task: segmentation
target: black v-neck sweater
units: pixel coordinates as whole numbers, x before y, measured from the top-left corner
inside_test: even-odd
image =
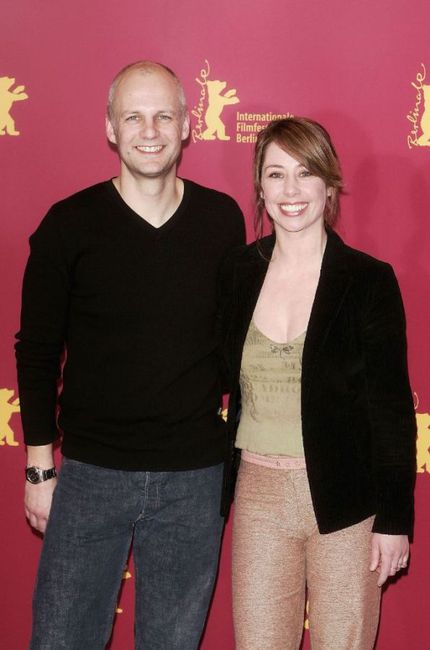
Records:
[[[225,426],[218,412],[221,398],[215,337],[216,288],[219,265],[228,250],[244,241],[243,215],[233,198],[185,180],[183,200],[175,213],[161,228],[154,228],[123,201],[110,180],[86,189],[54,205],[30,239],[31,251],[24,278],[21,326],[16,347],[22,418],[26,445],[43,445],[57,439],[56,409],[59,402],[58,424],[63,434],[62,450],[65,456],[95,465],[126,470],[165,471],[199,468],[222,462],[225,443]],[[57,401],[57,388],[63,352],[65,356],[60,397]]]

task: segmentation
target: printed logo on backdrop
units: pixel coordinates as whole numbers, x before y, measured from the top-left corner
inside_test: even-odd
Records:
[[[242,101],[237,94],[236,88],[232,87],[230,81],[222,80],[213,78],[209,61],[206,59],[199,75],[195,80],[199,89],[199,98],[198,102],[191,111],[194,122],[192,128],[192,136],[193,142],[202,141],[229,141],[233,137],[228,132],[224,120],[224,113],[231,105],[238,104]],[[291,113],[281,114],[275,114],[271,112],[263,113],[252,113],[236,109],[234,114],[235,122],[235,130],[234,139],[237,143],[250,144],[255,143],[258,134],[271,120],[290,117]]]
[[[414,404],[416,412],[417,432],[417,473],[430,473],[430,413],[421,413],[417,412],[419,401],[418,395],[414,392]]]
[[[239,97],[236,94],[236,88],[227,89],[227,81],[223,81],[209,78],[210,74],[210,67],[209,62],[205,59],[205,67],[201,69],[200,74],[196,81],[200,89],[200,95],[198,103],[191,111],[192,116],[196,118],[196,122],[192,131],[192,136],[194,143],[197,140],[222,140],[226,141],[230,140],[230,136],[226,132],[226,128],[221,116],[226,106],[240,103]]]
[[[128,566],[126,566],[123,573],[122,577],[122,581],[124,581],[128,580],[133,577],[132,576],[128,569]],[[124,612],[123,608],[119,606],[119,604],[118,602],[115,612],[117,614],[121,614]]]
[[[425,472],[430,473],[430,413],[416,413],[417,425],[417,473],[423,473]]]
[[[15,82],[15,78],[9,77],[0,77],[0,135],[18,136],[20,133],[15,127],[15,122],[11,114],[11,111],[15,102],[28,99],[28,95],[24,91],[26,86],[19,85],[14,88]]]
[[[4,388],[0,388],[0,446],[8,445],[9,446],[18,446],[19,442],[15,440],[14,432],[10,425],[10,421],[13,415],[20,411],[19,398],[13,399],[15,391],[12,389]]]
[[[407,138],[407,142],[410,149],[416,146],[421,147],[430,146],[430,84],[425,84],[426,76],[426,70],[425,65],[421,62],[421,69],[417,74],[415,78],[411,83],[416,92],[415,99],[415,104],[406,117],[408,121],[413,124]]]

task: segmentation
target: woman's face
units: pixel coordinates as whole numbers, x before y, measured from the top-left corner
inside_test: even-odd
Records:
[[[298,161],[287,153],[275,143],[271,143],[266,150],[262,170],[261,180],[262,194],[267,212],[273,220],[276,231],[282,230],[290,232],[298,232],[308,229],[321,230],[324,226],[324,210],[327,197],[330,192],[321,178],[313,175]]]

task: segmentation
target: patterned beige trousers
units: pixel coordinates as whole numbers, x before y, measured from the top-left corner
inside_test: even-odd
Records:
[[[298,650],[303,632],[306,585],[308,590],[310,635],[312,650],[373,650],[379,618],[380,590],[377,586],[377,574],[369,572],[372,517],[345,529],[329,534],[322,535],[318,532],[305,469],[273,469],[242,461],[239,471],[235,502],[233,530],[233,604],[236,650]]]

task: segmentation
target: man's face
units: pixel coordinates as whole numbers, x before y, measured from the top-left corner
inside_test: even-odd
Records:
[[[182,141],[186,139],[189,133],[189,116],[184,111],[180,103],[177,85],[167,72],[160,70],[145,72],[134,70],[125,76],[118,85],[113,100],[111,117],[107,119],[106,128],[109,141],[116,144],[121,161],[121,174],[129,175],[136,179],[164,177],[170,174],[176,174],[176,164],[180,154]]]

